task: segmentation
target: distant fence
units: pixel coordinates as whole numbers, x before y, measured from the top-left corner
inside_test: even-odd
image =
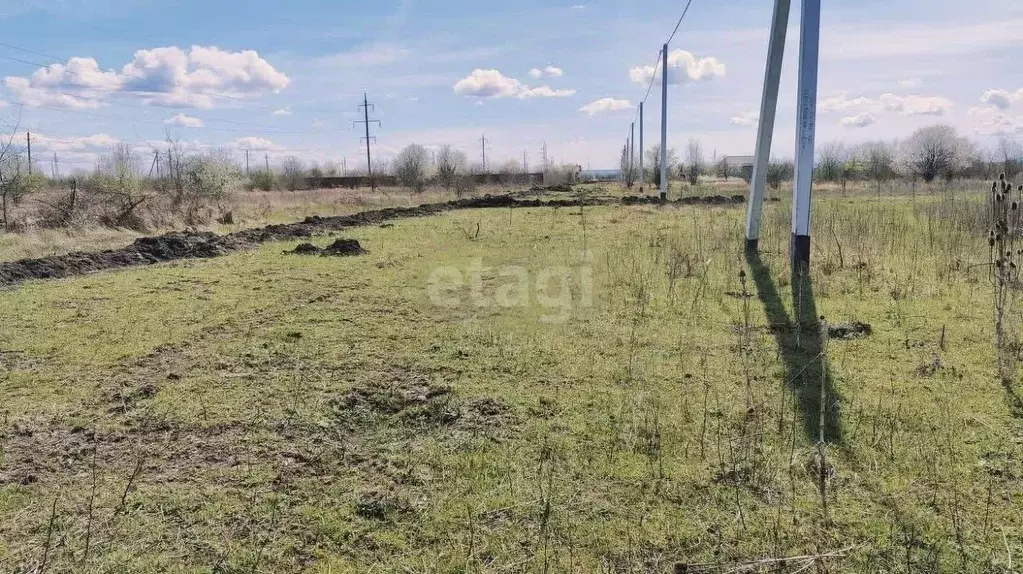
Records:
[[[472,181],[478,185],[492,184],[511,185],[543,184],[543,173],[536,173],[502,174],[471,174]],[[310,188],[344,188],[353,189],[371,186],[371,180],[368,176],[327,176],[323,177],[306,177],[306,185]],[[374,175],[372,179],[372,183],[380,187],[399,187],[398,179],[391,175]]]

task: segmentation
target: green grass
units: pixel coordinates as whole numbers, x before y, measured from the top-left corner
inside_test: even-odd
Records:
[[[995,375],[990,295],[983,233],[956,224],[967,209],[943,196],[883,200],[822,197],[817,210],[813,274],[794,290],[787,264],[788,217],[784,203],[767,206],[762,262],[752,266],[742,257],[742,209],[701,207],[475,210],[350,230],[370,254],[346,258],[283,256],[295,243],[276,243],[230,256],[23,286],[0,295],[0,438],[0,571],[19,571],[46,562],[46,571],[220,572],[371,571],[438,572],[669,572],[680,564],[719,564],[713,572],[758,559],[846,551],[821,563],[831,571],[1008,572],[1023,560],[1022,425]],[[464,304],[452,307],[431,300],[429,285],[441,267],[468,275],[478,263],[481,283],[443,291]],[[821,342],[814,315],[833,323],[860,320],[873,325],[870,337]],[[818,399],[822,379],[833,390],[825,397],[827,430],[824,496],[819,488]],[[513,300],[522,274],[528,277],[528,305],[498,306],[498,292]],[[793,572],[807,564],[795,559],[780,569]]]

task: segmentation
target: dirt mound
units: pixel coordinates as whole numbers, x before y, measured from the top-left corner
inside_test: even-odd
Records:
[[[283,254],[311,255],[330,256],[349,256],[365,254],[367,251],[363,249],[357,240],[341,238],[335,241],[327,247],[322,249],[310,243],[300,243],[295,249],[283,251]]]
[[[48,279],[75,276],[110,269],[151,264],[185,258],[211,258],[268,241],[299,239],[360,226],[377,225],[396,219],[428,216],[459,209],[496,208],[577,207],[616,204],[615,200],[607,198],[594,198],[579,200],[558,199],[554,200],[517,199],[509,195],[486,195],[481,197],[460,199],[449,202],[373,210],[347,216],[309,217],[297,223],[272,225],[261,228],[245,230],[223,236],[207,232],[176,232],[154,237],[139,238],[132,245],[119,249],[96,252],[79,252],[43,258],[0,263],[0,286],[9,286],[33,279]],[[684,198],[674,203],[682,204],[717,204],[742,203],[743,195],[729,197],[721,196]],[[620,200],[624,204],[643,203],[658,204],[663,203],[656,197],[637,196]]]
[[[310,255],[318,255],[323,251],[319,248],[311,243],[301,243],[292,250],[286,250],[282,252],[283,254]]]
[[[367,251],[363,249],[357,240],[351,239],[346,239],[342,238],[335,241],[329,246],[322,250],[322,255],[327,256],[348,256],[365,254]]]
[[[745,197],[740,194],[728,196],[719,195],[703,196],[696,196],[684,197],[677,200],[664,200],[655,195],[643,196],[625,196],[621,198],[622,205],[722,205],[739,204],[744,203]]]

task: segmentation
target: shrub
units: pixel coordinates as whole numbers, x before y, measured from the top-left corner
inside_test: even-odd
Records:
[[[305,184],[305,170],[302,162],[297,156],[286,156],[281,163],[280,171],[282,183],[288,191],[296,191],[304,188]]]
[[[411,144],[398,153],[394,160],[394,173],[401,185],[416,192],[422,192],[426,185],[426,169],[428,162],[428,155],[426,149],[418,144]]]
[[[273,172],[260,170],[251,173],[249,180],[249,185],[250,189],[256,189],[264,191],[270,191],[274,190],[276,185],[275,176]]]

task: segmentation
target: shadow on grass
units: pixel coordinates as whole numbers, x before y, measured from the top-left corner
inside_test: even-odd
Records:
[[[830,371],[822,359],[827,335],[820,327],[812,282],[808,276],[792,273],[792,308],[797,317],[791,317],[771,276],[770,270],[764,263],[758,253],[747,253],[746,258],[758,296],[765,309],[771,329],[775,336],[784,366],[786,380],[798,403],[806,437],[816,443],[820,438],[822,425],[824,442],[841,445],[843,441],[843,431],[837,407],[840,398],[835,390]],[[820,408],[822,383],[825,391],[825,409],[822,416]]]

